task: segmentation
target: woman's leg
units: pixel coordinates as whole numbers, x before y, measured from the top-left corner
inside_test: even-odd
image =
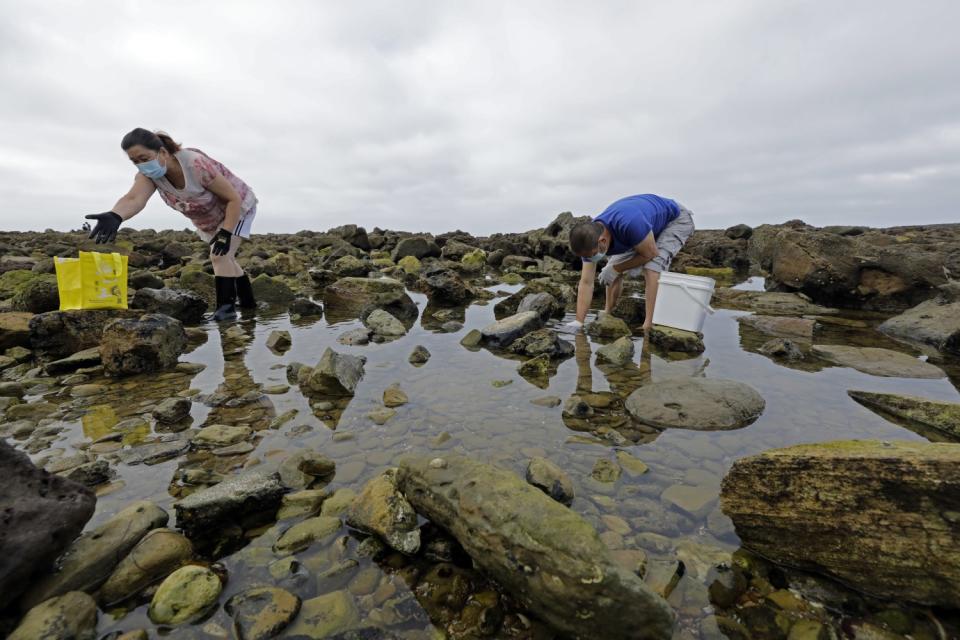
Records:
[[[243,270],[236,259],[236,254],[243,239],[238,236],[234,235],[231,238],[231,243],[228,252],[224,255],[220,256],[213,254],[212,249],[210,256],[214,271],[215,276],[235,278],[243,275]]]

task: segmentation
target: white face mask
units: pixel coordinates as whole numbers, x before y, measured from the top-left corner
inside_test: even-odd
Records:
[[[600,261],[606,257],[606,249],[600,250],[599,241],[597,247],[598,251],[595,255],[588,257],[583,258],[587,261],[592,263],[596,263]]]

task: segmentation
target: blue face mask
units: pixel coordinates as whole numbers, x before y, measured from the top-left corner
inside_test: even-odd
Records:
[[[165,175],[167,168],[165,165],[161,165],[156,157],[155,159],[142,163],[136,165],[139,171],[148,178],[155,179],[161,178]]]
[[[593,263],[597,263],[606,257],[606,252],[599,252],[593,256],[583,258],[587,261]]]

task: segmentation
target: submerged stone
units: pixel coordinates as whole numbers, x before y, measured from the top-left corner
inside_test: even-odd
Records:
[[[558,502],[569,506],[575,498],[574,486],[569,476],[555,464],[547,459],[539,456],[530,459],[526,471],[526,481],[536,487]]]
[[[662,381],[644,385],[629,395],[625,403],[626,409],[636,421],[658,428],[677,428],[699,430],[718,430],[739,429],[753,422],[764,410],[765,402],[758,392],[748,385],[731,380],[700,378],[689,378]]]
[[[97,606],[92,597],[81,591],[71,591],[62,595],[45,601],[32,608],[20,622],[16,629],[8,636],[8,640],[91,640],[96,636]]]
[[[634,344],[629,336],[624,336],[611,343],[598,348],[596,353],[598,362],[604,362],[618,366],[622,366],[632,361],[634,354]]]
[[[239,640],[267,640],[280,634],[298,614],[302,603],[299,597],[283,589],[275,587],[255,587],[236,594],[227,601],[225,609],[234,621],[235,629]]]
[[[348,525],[378,536],[391,547],[405,554],[416,554],[420,547],[420,532],[418,527],[417,515],[406,499],[398,490],[396,480],[396,469],[388,469],[367,483],[351,504],[346,520]]]
[[[930,379],[944,378],[945,374],[940,368],[907,354],[887,349],[871,347],[857,347],[837,345],[815,345],[812,349],[814,354],[836,365],[852,368],[867,374],[884,377],[896,377]]]
[[[889,416],[924,429],[932,430],[943,439],[960,440],[960,403],[956,403],[932,400],[921,397],[850,390],[848,394],[852,399],[885,417]]]
[[[311,371],[303,385],[306,391],[316,394],[338,396],[352,396],[364,373],[365,358],[337,353],[328,347],[324,352],[319,362]]]
[[[149,617],[155,624],[176,625],[194,621],[204,615],[216,602],[222,588],[220,580],[209,568],[193,565],[189,565],[179,569],[166,578],[155,593],[148,610]]]

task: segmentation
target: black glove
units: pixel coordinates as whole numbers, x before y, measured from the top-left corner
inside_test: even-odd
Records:
[[[228,231],[222,228],[221,228],[210,242],[212,253],[218,256],[222,256],[227,254],[230,248],[232,234]]]
[[[118,230],[123,221],[122,217],[112,211],[102,213],[87,215],[84,217],[87,219],[97,220],[96,225],[88,237],[92,239],[95,238],[96,244],[109,243],[115,240]]]

